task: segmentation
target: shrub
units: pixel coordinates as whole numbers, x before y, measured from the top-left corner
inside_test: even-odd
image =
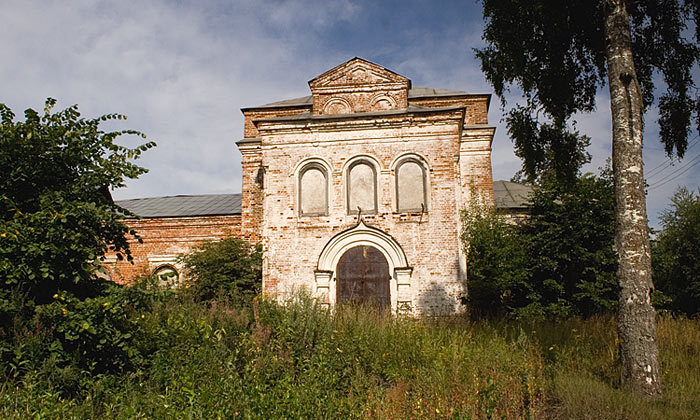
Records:
[[[468,295],[467,300],[471,314],[475,316],[493,316],[509,312],[523,305],[522,300],[532,291],[528,282],[527,264],[525,260],[525,250],[522,246],[517,227],[509,223],[491,207],[473,202],[462,214],[463,231],[462,239],[467,257]]]
[[[667,303],[667,307],[679,313],[683,313],[689,316],[700,314],[700,239],[700,197],[681,187],[672,198],[672,206],[662,214],[661,221],[663,229],[652,243],[654,281],[656,288],[672,301]]]
[[[561,317],[572,315],[588,316],[609,311],[617,304],[618,285],[616,280],[617,258],[614,249],[614,207],[612,177],[608,169],[598,177],[589,174],[580,177],[564,189],[553,180],[542,179],[531,198],[530,217],[516,224],[509,223],[492,208],[472,203],[463,214],[463,231],[462,238],[467,255],[468,300],[473,314],[490,315],[501,312],[534,318]]]
[[[262,284],[262,247],[258,245],[252,246],[246,241],[231,237],[218,241],[205,242],[194,249],[190,254],[183,256],[181,260],[185,267],[189,292],[197,301],[204,301],[221,298],[234,302],[246,302],[260,293]]]

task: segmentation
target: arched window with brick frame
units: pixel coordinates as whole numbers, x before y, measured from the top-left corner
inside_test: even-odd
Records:
[[[169,264],[162,264],[153,270],[153,276],[157,279],[157,284],[163,287],[175,287],[179,286],[180,282],[180,276],[177,269],[173,265]]]
[[[299,204],[299,216],[324,216],[328,215],[328,172],[324,166],[316,162],[312,162],[305,165],[299,172],[298,192]]]
[[[410,157],[400,161],[396,167],[396,187],[397,209],[400,212],[424,212],[428,210],[427,195],[428,197],[427,178],[427,171],[423,163],[418,158]]]
[[[346,177],[348,212],[350,214],[357,214],[360,210],[364,214],[373,214],[377,213],[377,172],[375,167],[369,160],[361,159],[354,162],[348,167]]]

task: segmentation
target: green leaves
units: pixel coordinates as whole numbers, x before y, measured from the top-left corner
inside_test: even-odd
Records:
[[[652,245],[652,251],[653,275],[656,288],[672,300],[663,305],[668,309],[691,316],[700,313],[700,240],[700,196],[682,188],[673,195],[671,207],[662,214],[661,221],[663,228]]]
[[[605,51],[604,23],[606,2],[542,0],[524,2],[520,0],[482,0],[486,24],[483,35],[486,47],[474,50],[487,79],[506,107],[505,95],[513,84],[521,90],[527,104],[508,110],[508,130],[514,140],[517,153],[523,159],[526,175],[531,176],[534,168],[561,154],[562,147],[572,147],[572,154],[577,155],[588,145],[586,139],[565,127],[574,125],[573,116],[579,112],[590,112],[595,109],[598,90],[605,85],[608,74]],[[646,108],[653,104],[655,91],[662,92],[658,103],[660,135],[668,156],[684,157],[690,125],[693,117],[700,123],[700,100],[693,70],[700,62],[700,32],[698,22],[700,7],[697,2],[686,0],[644,0],[626,3],[629,10],[635,68]],[[539,126],[552,125],[562,138],[562,143],[542,142],[543,138],[528,132],[513,114],[526,115]],[[535,153],[534,149],[542,149],[552,153]]]
[[[43,115],[32,109],[24,111],[25,121],[14,121],[14,114],[7,106],[0,104],[2,119],[0,126],[0,289],[23,301],[18,307],[48,304],[56,291],[67,290],[82,298],[99,295],[104,289],[95,279],[96,260],[109,248],[129,254],[126,235],[131,233],[120,215],[127,213],[113,203],[109,190],[124,185],[125,179],[134,178],[147,171],[131,162],[155,144],[151,142],[132,149],[114,143],[122,134],[143,135],[133,129],[106,133],[99,128],[100,122],[111,119],[122,119],[116,113],[92,119],[82,118],[76,105],[55,113],[56,100],[50,98],[45,101]],[[12,317],[21,314],[2,312],[0,318],[0,330],[8,331]]]
[[[260,245],[252,246],[245,241],[231,237],[218,241],[207,242],[199,246],[191,253],[182,258],[191,283],[189,287],[194,297],[198,300],[206,301],[216,298],[225,298],[239,302],[246,302],[260,293],[262,284],[262,249]]]
[[[562,317],[574,314],[587,316],[608,311],[615,307],[617,300],[617,257],[614,250],[614,206],[612,176],[609,170],[605,170],[598,178],[590,174],[578,178],[564,189],[553,177],[545,177],[535,189],[528,218],[517,223],[508,221],[488,208],[472,205],[463,215],[463,241],[467,250],[467,276],[469,284],[469,303],[472,310],[478,315],[493,315],[502,312],[533,317]]]

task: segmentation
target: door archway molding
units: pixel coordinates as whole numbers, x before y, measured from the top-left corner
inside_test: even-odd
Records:
[[[390,283],[390,294],[392,309],[410,312],[412,307],[411,278],[413,269],[409,265],[406,255],[399,243],[391,236],[379,229],[367,225],[361,220],[357,225],[334,236],[324,247],[319,256],[317,267],[315,271],[315,295],[326,305],[334,306],[336,297],[336,284],[335,271],[338,263],[343,254],[351,248],[362,245],[371,246],[375,248],[384,255],[389,265],[389,270],[392,276]]]

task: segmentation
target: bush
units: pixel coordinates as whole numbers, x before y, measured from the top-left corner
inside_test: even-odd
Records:
[[[184,264],[187,277],[186,287],[189,289],[189,293],[198,301],[206,301],[218,298],[240,303],[247,302],[260,293],[262,285],[262,249],[260,245],[252,246],[246,241],[232,237],[217,241],[205,242],[194,249],[190,254],[183,256],[181,260]]]
[[[617,259],[614,249],[614,207],[612,178],[609,170],[605,170],[600,176],[586,175],[578,178],[564,189],[553,180],[543,179],[533,193],[529,217],[516,224],[507,222],[505,218],[488,207],[472,204],[463,215],[463,231],[462,238],[467,255],[468,299],[472,312],[478,315],[491,315],[501,312],[534,318],[565,317],[572,315],[590,316],[612,310],[617,304],[618,287],[616,279]]]
[[[668,298],[665,307],[678,313],[682,313],[690,316],[700,314],[700,196],[694,194],[682,187],[673,195],[671,208],[662,214],[661,221],[663,229],[652,243],[652,251],[653,275],[656,288]]]
[[[76,105],[54,113],[55,100],[47,98],[42,115],[31,108],[24,112],[24,121],[14,121],[15,115],[6,105],[0,103],[0,336],[11,334],[12,323],[22,318],[27,323],[34,315],[35,306],[52,302],[52,296],[61,291],[67,291],[77,298],[94,297],[103,292],[102,285],[97,283],[95,271],[106,251],[110,250],[130,259],[128,242],[125,235],[136,235],[123,221],[125,210],[116,205],[111,198],[110,189],[124,186],[125,180],[136,178],[147,171],[131,162],[155,144],[149,142],[131,149],[114,143],[121,134],[144,135],[132,130],[105,132],[100,129],[100,124],[108,120],[125,119],[123,115],[111,114],[91,119],[81,118]]]
[[[27,373],[37,374],[43,385],[62,393],[73,394],[82,391],[83,382],[96,375],[122,373],[140,370],[148,364],[148,357],[154,350],[154,332],[145,329],[143,324],[146,316],[153,308],[154,303],[163,299],[169,292],[162,292],[141,283],[128,287],[109,283],[99,296],[81,299],[66,291],[57,292],[53,297],[53,302],[37,306],[36,313],[30,324],[18,319],[10,336],[5,338],[0,346],[0,355],[4,368],[1,373],[7,380],[18,381],[24,380]]]
[[[523,305],[524,298],[531,292],[524,249],[516,226],[509,223],[491,207],[472,202],[470,207],[462,213],[463,232],[462,239],[467,256],[468,302],[470,313],[477,317],[491,317],[508,313]]]

